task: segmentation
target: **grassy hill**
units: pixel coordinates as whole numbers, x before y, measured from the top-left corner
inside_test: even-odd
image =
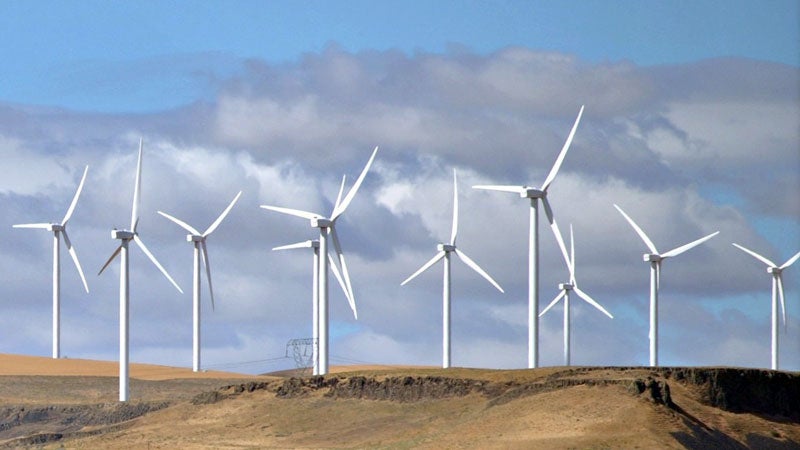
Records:
[[[180,372],[176,378],[132,379],[132,403],[117,404],[115,376],[45,376],[33,374],[0,375],[0,446],[118,448],[518,448],[799,448],[800,440],[800,374],[729,368],[551,368],[525,370],[378,368],[340,372],[326,377],[249,377],[226,374],[211,376]],[[59,363],[42,357],[42,364]]]

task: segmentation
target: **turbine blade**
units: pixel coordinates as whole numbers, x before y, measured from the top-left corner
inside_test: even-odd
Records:
[[[62,232],[64,239],[65,244],[72,259],[77,269],[87,294],[89,291],[88,285],[86,279],[79,261],[74,247],[73,247],[65,228]]]
[[[140,248],[151,261],[161,272],[180,293],[184,293],[180,287],[169,274],[166,270],[158,261],[153,254],[152,254],[138,235],[134,235],[133,239]]]
[[[473,189],[488,190],[505,192],[518,193],[518,194],[524,191],[525,187],[523,186],[499,185],[473,185],[472,187]]]
[[[778,267],[775,263],[763,256],[753,251],[738,244],[734,243],[732,245],[749,254],[760,261],[764,263],[769,267]]]
[[[341,203],[343,193],[346,182],[346,175],[343,175],[339,190],[337,196],[336,201],[334,205],[334,210],[336,210]]]
[[[238,200],[242,193],[242,190],[238,193],[227,207],[220,215],[216,220],[203,234],[204,237],[209,235],[215,230],[228,214]]]
[[[343,278],[349,293],[349,298],[352,303],[352,307],[355,314],[355,298],[345,259],[336,230],[335,225],[328,228],[328,232],[332,239],[335,251],[337,255],[341,268]]]
[[[136,174],[134,194],[130,229],[135,233],[138,225],[139,217],[140,201],[141,177],[142,155],[143,142],[140,137]]]
[[[122,245],[121,245],[117,247],[117,248],[112,254],[110,257],[102,267],[98,273],[98,276],[103,273],[103,272],[110,264],[116,257],[121,251]]]
[[[558,156],[556,161],[550,172],[544,182],[541,188],[542,191],[546,191],[554,179],[562,164],[566,154],[569,149],[584,111],[584,106],[582,105],[569,135],[561,151]]]
[[[660,284],[661,264],[663,263],[659,260],[656,264],[656,290],[660,289]]]
[[[355,303],[350,294],[339,270],[332,256],[329,254],[327,255],[330,265],[331,269],[345,296],[352,311],[353,311],[354,317],[357,321],[357,311]]]
[[[576,293],[584,300],[602,312],[609,317],[613,319],[613,315],[612,315],[604,308],[587,294],[576,286],[572,287]]]
[[[570,273],[573,273],[573,269],[570,257],[567,252],[565,244],[561,233],[553,214],[553,212],[547,197],[542,197],[542,201],[547,219],[549,222],[554,235],[565,262],[568,268]]]
[[[554,306],[558,303],[559,300],[565,296],[566,292],[565,290],[561,290],[561,291],[551,302],[546,308],[539,313],[539,317],[541,317]]]
[[[201,246],[204,265],[206,270],[207,281],[208,283],[212,310],[215,310],[215,302],[212,283],[210,264],[209,260],[207,246],[204,238],[201,242]]]
[[[780,269],[784,269],[790,266],[797,261],[800,257],[800,252],[798,252],[781,266]]]
[[[781,274],[777,274],[777,284],[779,296],[780,304],[781,306],[784,325],[785,332],[787,328],[786,319],[786,314],[785,301],[784,292]]]
[[[64,217],[61,222],[62,225],[65,226],[71,217],[76,206],[79,197],[83,188],[87,175],[89,166],[87,165],[85,169],[77,190],[69,207]]]
[[[658,254],[658,251],[653,243],[640,227],[617,205],[615,203],[613,206],[618,210],[629,223],[644,242],[650,251],[654,254]]]
[[[458,229],[458,201],[457,180],[456,169],[453,170],[454,178],[453,185],[454,189],[453,212],[453,217],[450,244],[455,246]]]
[[[576,284],[575,277],[575,259],[574,240],[573,227],[571,223],[570,225],[570,264],[568,268],[570,269],[570,278],[571,276],[570,282],[574,285]]]
[[[185,222],[170,215],[161,211],[157,211],[157,213],[178,225],[187,231],[191,234],[196,235],[200,235],[199,231],[189,225]]]
[[[27,228],[46,229],[50,229],[52,225],[53,224],[47,223],[33,223],[29,224],[19,224],[13,225],[13,228]]]
[[[783,277],[781,277],[781,274],[778,274],[778,298],[781,302],[781,311],[783,314],[783,327],[784,333],[786,330],[786,300],[783,295]]]
[[[309,240],[305,241],[276,247],[272,248],[273,251],[279,250],[283,250],[303,248],[311,248],[313,245],[313,241]]]
[[[719,234],[719,231],[718,231],[704,237],[669,251],[660,256],[664,258],[676,256],[687,251],[692,248],[697,246]]]
[[[294,209],[274,206],[266,205],[260,205],[261,208],[285,214],[299,217],[309,219],[321,218],[322,216],[318,214],[310,212]]]
[[[475,271],[483,277],[488,281],[501,292],[504,293],[504,291],[497,282],[476,263],[463,252],[456,248],[455,252],[459,257],[464,262]]]
[[[438,251],[436,255],[424,264],[415,272],[402,282],[401,285],[402,286],[406,284],[432,266],[441,259],[445,256],[446,252],[442,251]]]
[[[345,211],[360,187],[368,171],[374,160],[378,150],[377,145],[364,168],[355,183],[340,204],[336,206],[330,220],[335,219]]]

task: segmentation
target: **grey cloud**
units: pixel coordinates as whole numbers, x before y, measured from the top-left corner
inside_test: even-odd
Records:
[[[616,202],[635,218],[663,251],[719,229],[719,237],[664,265],[665,360],[683,364],[765,365],[767,321],[737,300],[742,296],[768,297],[768,283],[761,268],[731,246],[733,240],[770,255],[780,253],[758,222],[760,213],[797,227],[798,203],[790,194],[798,183],[796,69],[747,60],[719,61],[644,69],[625,63],[590,64],[571,57],[512,47],[483,57],[465,52],[408,55],[393,51],[348,53],[334,47],[283,65],[241,60],[244,70],[214,84],[219,90],[183,107],[157,113],[106,115],[12,105],[0,106],[0,154],[11,155],[5,167],[23,182],[4,185],[0,200],[6,213],[0,224],[0,309],[17,312],[18,320],[2,319],[0,352],[49,353],[50,241],[45,234],[10,229],[11,223],[50,220],[62,214],[84,165],[91,165],[87,186],[72,223],[71,235],[89,277],[91,295],[83,295],[66,259],[64,263],[65,324],[69,324],[67,355],[116,359],[117,265],[99,277],[93,276],[116,246],[108,229],[129,224],[137,138],[145,137],[142,237],[188,294],[179,295],[135,248],[132,252],[133,355],[149,362],[187,364],[190,357],[190,247],[179,228],[154,213],[161,209],[201,228],[208,225],[240,189],[245,194],[209,242],[218,310],[204,301],[204,351],[209,365],[280,358],[288,339],[310,335],[310,254],[269,251],[273,246],[316,237],[306,221],[259,209],[257,205],[272,204],[329,213],[343,174],[351,185],[375,145],[381,146],[375,165],[339,226],[359,305],[359,320],[355,322],[337,285],[331,284],[331,318],[338,333],[331,346],[332,356],[385,363],[438,364],[441,356],[441,267],[400,288],[399,283],[434,254],[436,243],[449,237],[452,202],[452,168],[459,169],[460,218],[459,245],[506,288],[503,296],[467,268],[454,261],[454,362],[463,365],[519,368],[525,366],[528,214],[526,203],[515,195],[474,191],[471,184],[541,184],[552,165],[582,103],[587,109],[572,147],[549,194],[563,233],[574,224],[580,285],[616,315],[613,322],[587,308],[575,307],[574,362],[589,364],[642,364],[646,359],[648,269],[640,260],[645,246],[611,205]],[[545,219],[541,218],[542,303],[550,300],[567,274]],[[543,319],[542,361],[560,365],[560,320]],[[786,271],[787,301],[797,303],[798,276]],[[798,368],[796,345],[786,344],[784,367]],[[278,360],[246,370],[291,366],[291,361]],[[799,329],[792,324],[783,341],[794,342]],[[686,339],[704,340],[695,353]]]

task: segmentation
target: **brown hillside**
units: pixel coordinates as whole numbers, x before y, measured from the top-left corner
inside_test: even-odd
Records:
[[[800,376],[791,373],[729,368],[556,368],[505,371],[469,369],[373,369],[317,377],[134,381],[147,384],[128,405],[102,399],[77,401],[75,393],[117,385],[114,377],[75,377],[0,376],[0,393],[14,392],[14,396],[0,396],[0,446],[24,446],[110,448],[512,448],[799,448],[800,438]]]

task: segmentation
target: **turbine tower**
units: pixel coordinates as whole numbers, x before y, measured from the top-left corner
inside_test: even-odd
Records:
[[[311,227],[319,229],[319,254],[323,257],[319,257],[319,350],[319,374],[324,375],[328,373],[328,323],[329,319],[328,308],[328,258],[323,256],[328,254],[328,238],[331,238],[341,269],[341,277],[338,273],[338,269],[334,263],[330,265],[337,279],[343,278],[340,283],[356,319],[357,315],[354,294],[346,264],[336,229],[336,222],[342,215],[353,199],[364,179],[378,151],[378,147],[375,147],[374,151],[354,184],[343,199],[344,177],[331,216],[327,217],[320,214],[295,209],[266,205],[261,205],[261,208],[309,220]]]
[[[569,257],[550,204],[547,198],[548,189],[555,177],[571,144],[584,110],[584,106],[582,106],[564,145],[548,175],[540,188],[528,186],[482,185],[474,186],[472,188],[517,193],[522,198],[529,199],[530,207],[529,218],[529,270],[528,277],[529,281],[528,298],[529,309],[528,314],[529,329],[528,342],[528,368],[534,368],[538,367],[539,354],[538,349],[538,321],[539,299],[539,262],[538,201],[541,199],[546,215],[554,234],[559,247],[566,263],[569,267]]]
[[[200,323],[201,319],[200,296],[200,264],[201,254],[206,273],[212,309],[214,309],[214,297],[212,285],[210,265],[206,243],[206,239],[221,223],[241,196],[242,192],[240,191],[220,215],[208,228],[205,232],[201,233],[183,221],[159,210],[159,214],[180,226],[182,228],[190,233],[186,237],[187,241],[193,243],[194,248],[193,257],[193,371],[196,372],[200,371],[201,359],[200,351],[201,327]]]
[[[719,230],[695,241],[673,249],[660,255],[653,243],[645,233],[618,205],[614,204],[614,206],[624,217],[647,246],[651,253],[645,253],[643,256],[643,262],[649,262],[651,267],[650,278],[650,330],[649,334],[650,350],[650,366],[654,367],[658,366],[658,291],[660,283],[660,277],[662,260],[679,255],[717,235]]]
[[[443,291],[443,357],[442,368],[449,368],[451,364],[451,333],[450,329],[451,297],[451,275],[450,254],[455,253],[462,261],[488,281],[501,292],[504,292],[497,282],[467,255],[456,247],[456,240],[458,228],[458,199],[456,170],[453,170],[454,178],[453,184],[454,190],[452,230],[449,244],[441,243],[437,245],[437,254],[401,283],[401,287],[444,258]]]
[[[142,251],[180,293],[184,293],[177,284],[149,250],[137,233],[137,228],[139,220],[142,154],[142,142],[140,138],[131,219],[130,230],[112,230],[111,235],[112,239],[120,239],[120,244],[100,270],[98,276],[102,273],[119,254],[120,258],[120,288],[119,295],[120,317],[120,350],[119,401],[124,402],[128,400],[129,394],[129,256],[128,251],[130,242],[134,241]]]
[[[780,266],[763,256],[734,242],[734,246],[747,253],[767,265],[767,272],[772,275],[772,308],[771,323],[772,327],[771,334],[772,339],[771,346],[771,370],[779,370],[778,304],[779,298],[783,317],[784,327],[786,326],[786,314],[782,274],[783,270],[789,267],[800,258],[800,251]]]
[[[306,248],[311,248],[313,251],[312,276],[312,375],[319,375],[319,332],[320,328],[319,315],[319,259],[320,255],[319,250],[320,247],[319,240],[307,240],[305,241],[272,248],[273,251]],[[348,300],[350,298],[347,289],[346,285],[342,279],[334,260],[332,256],[328,253],[327,258],[329,263],[333,270],[334,275]]]
[[[598,303],[578,287],[575,275],[575,262],[574,239],[572,225],[570,225],[570,255],[571,263],[568,267],[570,274],[570,281],[567,283],[560,283],[559,288],[561,291],[554,299],[539,315],[540,318],[563,298],[564,302],[564,317],[563,321],[564,335],[564,362],[565,366],[570,366],[571,362],[570,345],[570,292],[573,291],[582,299],[612,319],[614,317]]]
[[[88,164],[85,169],[77,190],[67,211],[60,223],[41,223],[21,224],[13,225],[14,228],[33,228],[44,229],[53,232],[53,260],[52,293],[53,308],[52,315],[52,358],[57,359],[61,357],[60,348],[60,281],[61,277],[60,254],[60,237],[63,236],[66,247],[73,261],[87,293],[89,289],[75,250],[69,238],[66,228],[67,224],[73,213],[85,182],[88,171]]]

